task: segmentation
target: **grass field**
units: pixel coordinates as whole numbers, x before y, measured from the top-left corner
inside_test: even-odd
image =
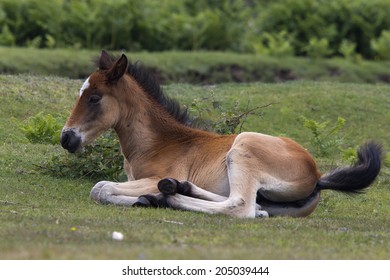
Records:
[[[390,259],[390,173],[388,168],[383,169],[378,180],[366,194],[354,198],[332,192],[324,192],[320,206],[310,217],[302,219],[282,218],[244,220],[218,215],[211,215],[162,209],[127,208],[97,205],[89,200],[89,191],[96,182],[87,178],[72,180],[44,175],[34,166],[53,154],[59,145],[30,144],[18,128],[18,124],[29,117],[41,112],[59,116],[67,115],[73,104],[82,81],[63,78],[21,75],[17,76],[0,75],[0,259]],[[388,149],[390,141],[390,89],[389,85],[318,82],[291,82],[280,84],[223,84],[215,86],[196,86],[185,84],[172,84],[165,87],[166,93],[180,100],[182,104],[190,104],[193,99],[209,97],[212,92],[217,99],[228,105],[239,98],[241,106],[275,104],[263,109],[263,117],[252,117],[244,124],[244,129],[276,135],[290,136],[310,149],[310,132],[302,126],[301,115],[320,121],[335,121],[339,115],[347,120],[344,131],[346,145],[353,147],[369,139],[376,139]],[[331,158],[318,160],[321,171],[326,172],[332,166],[340,164],[339,154],[333,154]],[[112,231],[121,231],[125,237],[123,241],[111,240]]]

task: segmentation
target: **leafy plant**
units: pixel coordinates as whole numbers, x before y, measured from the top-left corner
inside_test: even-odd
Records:
[[[340,46],[339,51],[343,56],[344,57],[348,59],[352,59],[355,53],[356,48],[356,44],[348,40],[343,40]]]
[[[320,58],[325,57],[331,54],[333,52],[332,51],[329,47],[329,43],[328,39],[324,38],[310,38],[308,45],[304,47],[304,49],[309,57],[314,58]]]
[[[105,179],[118,180],[126,175],[123,172],[123,158],[121,155],[119,142],[113,132],[107,131],[92,144],[84,148],[83,153],[70,154],[58,146],[55,147],[54,154],[48,159],[36,166],[44,173],[59,177],[65,177],[76,178],[85,177],[97,179]],[[56,118],[49,114],[45,115],[40,113],[30,118],[20,126],[26,137],[31,143],[50,144],[60,144],[60,134],[63,124],[63,118],[60,116]]]
[[[390,2],[386,0],[335,0],[321,1],[317,0],[251,1],[235,1],[227,0],[211,1],[175,0],[153,1],[127,0],[105,1],[101,0],[83,1],[0,0],[0,28],[3,32],[3,44],[36,47],[70,47],[94,49],[116,49],[157,51],[172,50],[225,50],[242,52],[255,51],[259,53],[269,52],[273,55],[306,55],[305,46],[311,45],[312,54],[324,56],[324,44],[327,40],[330,54],[338,53],[344,39],[356,45],[355,50],[365,58],[373,58],[376,51],[370,42],[378,39],[382,31],[390,29]]]
[[[385,30],[387,31],[382,31],[381,35],[377,40],[373,40],[371,41],[371,45],[373,49],[381,58],[389,60],[390,58],[390,30]]]
[[[1,30],[0,37],[0,46],[14,46],[15,44],[15,37],[10,30],[8,26],[9,25],[4,25]]]
[[[338,147],[339,151],[340,150],[342,158],[342,160],[348,163],[353,164],[358,158],[357,152],[358,148],[357,146],[355,147],[350,147],[343,149],[342,147]]]
[[[116,136],[112,131],[108,131],[98,138],[92,144],[85,147],[81,153],[70,154],[58,146],[54,154],[51,158],[40,163],[41,164],[36,166],[43,172],[58,177],[81,178],[81,177],[92,178],[98,180],[108,180],[119,181],[125,179],[126,177],[123,170],[123,156],[121,155],[119,142]]]
[[[289,56],[293,55],[294,51],[293,47],[291,43],[291,35],[284,30],[277,33],[265,33],[258,38],[256,38],[252,44],[255,53],[260,54],[265,54],[273,56]]]
[[[341,129],[344,127],[345,121],[342,117],[338,117],[337,122],[331,126],[329,121],[319,122],[302,116],[303,122],[303,126],[311,131],[312,137],[310,141],[313,147],[313,152],[316,156],[323,157],[327,157],[331,155],[344,141],[343,137],[340,134]]]
[[[30,118],[24,123],[19,127],[24,133],[27,139],[32,143],[39,143],[58,144],[60,140],[60,135],[62,124],[50,114],[44,115],[42,113],[38,113],[37,115]]]
[[[387,153],[385,158],[384,161],[385,166],[390,167],[390,153]]]

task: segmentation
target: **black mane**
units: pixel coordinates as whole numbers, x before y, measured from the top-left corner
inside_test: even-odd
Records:
[[[134,64],[129,61],[129,64],[127,69],[127,73],[132,76],[135,80],[143,89],[148,95],[151,98],[163,107],[171,116],[175,118],[178,122],[187,126],[193,126],[193,123],[189,116],[187,109],[182,109],[179,103],[175,100],[166,96],[163,91],[158,81],[153,75],[142,63],[138,62],[134,63]],[[107,70],[117,59],[116,57],[104,52],[107,56],[102,59],[97,59],[96,64],[100,70]]]
[[[132,64],[130,61],[129,63],[127,71],[129,75],[131,75],[150,97],[163,107],[167,112],[179,122],[187,126],[191,126],[192,122],[189,116],[187,109],[182,110],[179,102],[165,95],[158,81],[153,75],[142,63],[138,62]]]

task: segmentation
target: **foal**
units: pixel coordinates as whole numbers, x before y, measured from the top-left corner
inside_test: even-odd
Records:
[[[168,206],[175,208],[210,213],[221,213],[237,217],[280,216],[304,217],[313,212],[319,202],[321,189],[331,189],[343,192],[356,193],[369,186],[378,175],[381,165],[381,147],[374,143],[365,144],[358,151],[358,161],[354,166],[336,169],[324,175],[320,174],[314,160],[304,148],[290,139],[249,132],[242,133],[238,135],[220,135],[190,127],[187,113],[180,110],[179,104],[165,96],[156,82],[143,68],[129,63],[124,54],[116,61],[103,51],[98,62],[99,69],[90,75],[81,88],[79,96],[71,114],[64,127],[61,136],[61,143],[64,148],[73,153],[90,143],[107,129],[113,128],[118,135],[124,159],[124,168],[128,177],[128,182],[120,183],[105,181],[98,182],[91,191],[91,198],[99,203],[129,206],[137,205]]]

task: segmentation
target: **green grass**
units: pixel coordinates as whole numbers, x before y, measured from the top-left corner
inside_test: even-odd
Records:
[[[362,60],[358,62],[340,58],[328,59],[313,59],[294,57],[274,57],[250,54],[240,54],[225,52],[187,52],[171,51],[155,53],[141,52],[127,54],[132,61],[141,61],[154,72],[164,84],[177,83],[213,84],[231,82],[252,82],[256,81],[269,82],[278,82],[292,80],[332,81],[362,83],[390,82],[390,61],[375,62]],[[58,49],[40,49],[0,47],[0,73],[18,74],[23,73],[45,75],[55,75],[64,77],[77,78],[87,77],[94,68],[91,62],[101,54],[99,50],[92,51],[86,50]]]
[[[67,115],[72,107],[82,81],[55,77],[19,76],[0,75],[0,259],[389,259],[390,233],[390,173],[388,168],[384,168],[377,182],[362,196],[350,197],[332,192],[324,192],[319,207],[310,217],[302,219],[283,218],[244,220],[223,216],[162,209],[139,209],[97,205],[89,200],[89,191],[96,182],[87,178],[74,180],[43,175],[35,166],[54,153],[58,146],[29,143],[17,126],[20,122],[40,112],[56,116]],[[285,135],[293,138],[310,148],[310,132],[303,128],[300,115],[319,120],[336,120],[339,115],[348,120],[344,131],[347,145],[354,146],[368,139],[376,139],[389,149],[390,137],[390,117],[388,113],[390,102],[390,88],[386,85],[345,84],[324,82],[294,82],[281,84],[223,84],[216,86],[196,86],[184,84],[174,84],[164,87],[167,93],[179,99],[182,104],[188,104],[195,98],[209,97],[212,91],[217,99],[228,104],[237,99],[245,109],[249,100],[251,106],[266,104],[274,102],[273,106],[265,108],[261,118],[251,117],[245,124],[244,129],[277,135]],[[332,165],[340,163],[339,155],[335,154],[331,159],[319,159],[320,169],[325,173]],[[125,237],[123,241],[113,241],[110,236],[113,231],[121,231]]]

